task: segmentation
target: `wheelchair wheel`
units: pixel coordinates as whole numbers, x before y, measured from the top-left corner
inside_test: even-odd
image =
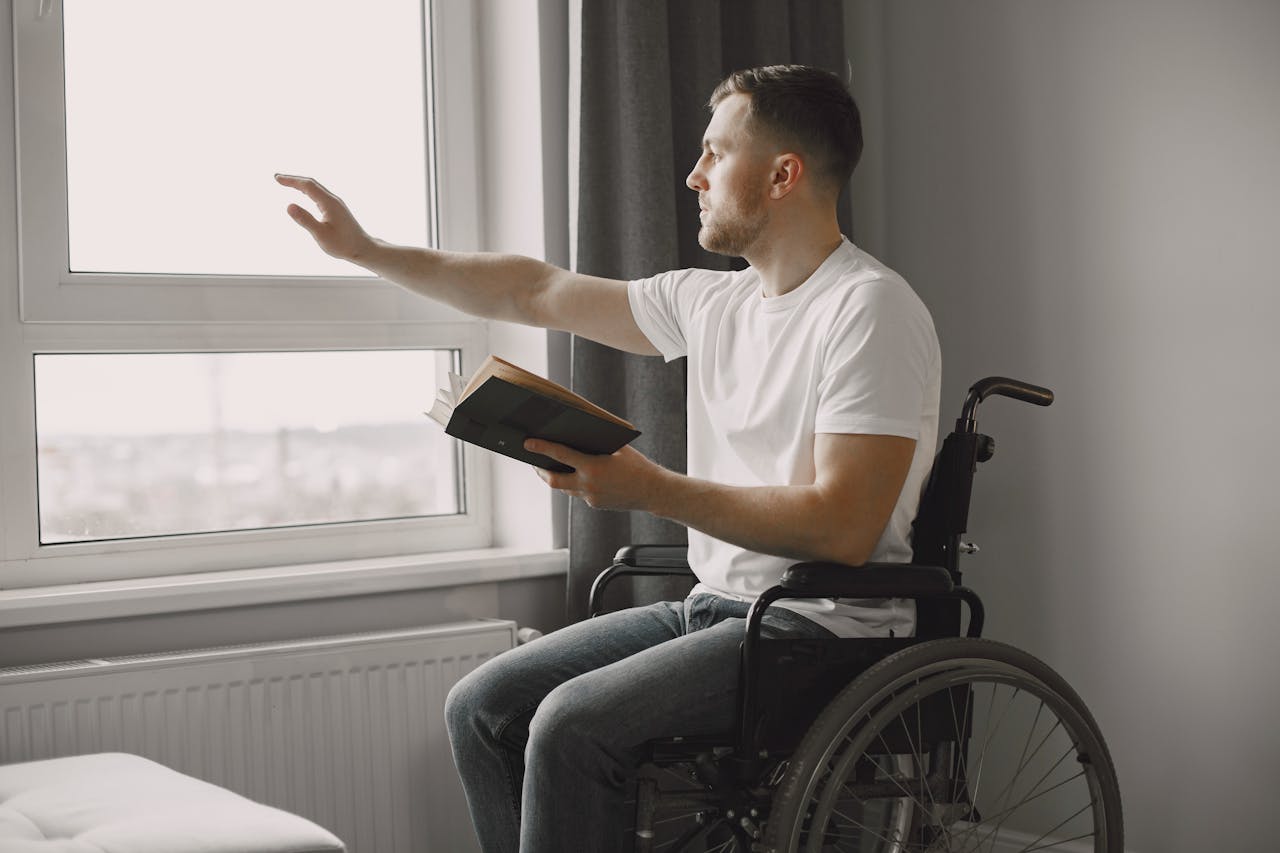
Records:
[[[1124,851],[1119,789],[1108,750],[1087,708],[1063,679],[1035,657],[1003,644],[981,639],[951,638],[922,643],[887,657],[864,673],[826,707],[797,748],[777,789],[766,830],[765,850],[813,853],[955,853],[1091,849],[1099,853]]]

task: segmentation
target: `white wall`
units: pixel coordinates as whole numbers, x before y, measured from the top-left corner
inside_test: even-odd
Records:
[[[969,382],[985,374],[1006,374],[1051,386],[1059,399],[1048,411],[998,399],[987,402],[980,421],[997,439],[998,453],[979,478],[970,532],[984,549],[965,578],[988,600],[989,636],[1014,642],[1045,658],[1082,692],[1111,743],[1125,799],[1130,851],[1274,850],[1273,797],[1280,762],[1279,574],[1273,540],[1280,462],[1274,433],[1280,425],[1280,263],[1280,4],[1271,0],[1074,0],[973,0],[963,3],[849,0],[848,24],[857,80],[871,88],[875,176],[860,177],[860,212],[876,248],[915,285],[934,313],[945,353],[944,407],[954,414]]]

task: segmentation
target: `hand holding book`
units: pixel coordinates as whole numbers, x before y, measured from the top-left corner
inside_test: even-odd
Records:
[[[450,389],[440,389],[428,415],[442,425],[448,434],[465,441],[548,470],[566,472],[574,469],[544,455],[524,450],[524,441],[529,438],[538,438],[566,445],[585,453],[611,454],[641,434],[632,424],[559,385],[491,355],[467,384],[455,374],[450,374]]]

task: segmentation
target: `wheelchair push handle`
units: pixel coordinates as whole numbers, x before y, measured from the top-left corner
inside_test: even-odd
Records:
[[[1003,396],[1040,406],[1050,406],[1054,401],[1054,394],[1052,390],[1029,383],[1004,377],[987,377],[976,382],[969,390],[957,427],[958,432],[972,432],[976,424],[976,413],[978,405],[989,396],[996,395]]]
[[[1049,389],[1021,381],[1002,377],[988,377],[975,383],[970,390],[970,394],[977,394],[980,401],[993,394],[1005,396],[1040,406],[1050,406],[1054,400],[1054,393]]]

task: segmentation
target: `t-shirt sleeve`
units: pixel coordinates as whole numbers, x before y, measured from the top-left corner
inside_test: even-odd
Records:
[[[934,329],[926,308],[905,285],[890,280],[864,283],[851,294],[824,348],[822,376],[819,383],[815,431],[821,433],[851,433],[891,435],[919,439],[930,375],[939,358]]]
[[[629,302],[637,325],[668,362],[687,355],[688,350],[687,333],[696,289],[686,283],[692,270],[683,270],[663,273],[650,278],[630,281],[628,287]]]

